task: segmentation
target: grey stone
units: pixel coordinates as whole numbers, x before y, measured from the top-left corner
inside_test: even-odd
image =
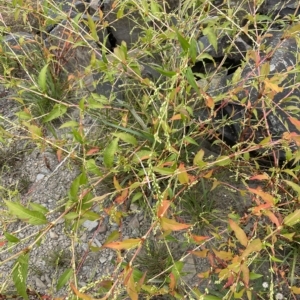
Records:
[[[92,231],[94,228],[95,230],[98,225],[98,221],[93,221],[87,220],[82,224],[84,228],[85,227],[88,231]]]
[[[37,174],[36,178],[36,182],[37,182],[43,179],[45,176],[46,175],[40,173],[38,174]]]
[[[37,277],[35,276],[34,278],[36,286],[41,289],[45,290],[47,288],[45,284]]]
[[[214,97],[231,92],[231,100],[217,103],[216,108],[216,117],[212,119],[214,126],[219,127],[219,131],[225,141],[232,145],[245,142],[258,144],[265,138],[269,137],[274,141],[280,140],[285,132],[293,132],[300,133],[289,117],[297,118],[297,110],[293,109],[291,111],[290,107],[299,107],[299,99],[300,95],[298,79],[293,72],[285,73],[289,70],[293,70],[299,63],[296,53],[298,50],[296,39],[292,37],[284,37],[281,32],[274,31],[270,31],[268,36],[263,39],[264,48],[268,50],[268,54],[260,50],[260,65],[257,67],[252,59],[245,66],[242,70],[238,82],[232,85],[228,84],[233,80],[233,74],[221,78],[217,89],[214,87],[208,89],[209,94]],[[269,64],[269,72],[263,82],[264,88],[263,93],[260,97],[259,83],[261,70],[263,64]],[[285,150],[280,145],[271,147],[273,152],[267,152],[271,155],[275,154],[276,158],[282,161],[286,158]],[[239,102],[243,99],[249,99],[253,108],[248,109],[245,104]],[[295,142],[291,139],[288,143],[293,151],[298,148]],[[203,116],[203,112],[198,115],[201,120],[209,118],[210,112],[208,111]],[[256,111],[256,117],[251,110],[255,107]],[[227,96],[222,96],[224,100]],[[258,152],[262,154],[263,150]]]
[[[103,263],[102,264],[106,262],[107,260],[107,258],[102,256],[103,257],[100,257],[99,261],[101,262],[99,263]]]

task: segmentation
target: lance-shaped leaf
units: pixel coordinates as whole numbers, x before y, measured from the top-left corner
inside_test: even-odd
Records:
[[[27,300],[28,298],[27,291],[26,293],[27,287],[26,283],[27,279],[28,271],[29,253],[19,256],[19,257],[16,262],[13,269],[12,274],[13,281],[19,295],[23,297],[23,299]]]
[[[117,250],[121,250],[134,248],[138,246],[142,241],[142,239],[127,239],[127,240],[112,242],[104,244],[102,247],[109,248]]]
[[[189,178],[187,172],[183,163],[180,163],[178,170],[178,179],[181,184],[188,184],[189,182]]]
[[[20,219],[33,225],[39,225],[46,224],[47,220],[43,213],[42,213],[38,211],[32,211],[22,206],[21,204],[10,201],[4,200],[11,214],[14,215]]]
[[[173,231],[177,231],[189,228],[192,225],[181,223],[179,223],[174,220],[163,217],[160,220],[160,222],[161,226],[164,231],[169,231],[169,230]]]
[[[104,151],[103,156],[104,163],[107,168],[109,168],[113,166],[114,158],[116,152],[118,148],[118,144],[119,138],[114,138],[111,143],[108,145]]]
[[[246,247],[248,243],[248,239],[244,231],[240,228],[238,224],[233,221],[234,220],[229,219],[229,224],[231,228],[234,232],[236,237],[241,244]]]
[[[73,273],[73,269],[69,268],[70,269],[65,270],[61,276],[59,277],[56,287],[57,290],[61,289],[69,280]]]
[[[241,256],[242,259],[246,259],[251,253],[260,251],[262,248],[262,243],[260,239],[256,239],[252,241],[247,247],[244,251]]]
[[[299,222],[300,222],[300,209],[298,209],[296,210],[284,218],[284,224],[289,226],[293,226]]]
[[[171,204],[171,201],[167,200],[163,200],[161,204],[158,207],[157,212],[157,216],[159,217],[163,217]]]

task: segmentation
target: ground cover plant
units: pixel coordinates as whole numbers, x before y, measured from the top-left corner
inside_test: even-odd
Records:
[[[180,1],[125,0],[121,1],[58,1],[0,0],[0,69],[0,154],[1,177],[0,186],[0,299],[154,299],[300,299],[300,277],[299,133],[299,4],[295,1],[277,2],[241,0],[231,1],[194,0]]]

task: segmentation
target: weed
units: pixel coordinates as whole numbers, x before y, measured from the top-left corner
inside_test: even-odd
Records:
[[[64,222],[66,238],[71,246],[67,249],[51,250],[45,259],[47,266],[62,271],[53,291],[45,291],[44,298],[76,297],[85,299],[98,296],[97,291],[106,299],[272,299],[281,296],[295,300],[300,293],[299,287],[299,194],[299,58],[295,53],[299,46],[298,7],[291,16],[281,19],[281,14],[290,10],[290,6],[269,8],[269,1],[171,1],[110,1],[106,1],[96,9],[81,3],[60,5],[53,0],[39,2],[15,0],[6,5],[0,0],[0,5],[7,9],[0,16],[0,58],[1,68],[0,83],[13,90],[14,96],[1,95],[18,104],[17,118],[3,112],[0,102],[0,148],[1,177],[13,177],[22,163],[18,150],[25,140],[42,152],[51,147],[56,154],[58,164],[41,184],[47,190],[50,177],[59,175],[63,163],[81,170],[57,202],[31,198],[29,208],[25,203],[28,181],[17,177],[19,191],[11,183],[11,178],[1,180],[1,213],[0,270],[5,273],[9,262],[14,260],[9,273],[19,295],[28,300],[28,266],[35,263],[31,254],[48,245],[45,236],[60,222]],[[80,261],[75,249],[80,241],[82,223],[103,221],[106,217],[110,220],[107,237],[98,227],[92,232],[95,243],[90,243]],[[127,210],[135,200],[145,215],[137,219],[143,236],[130,237],[123,220],[131,216]],[[186,282],[183,268],[186,255],[192,255],[208,263],[208,269],[199,264],[193,285]],[[89,251],[99,253],[101,263],[95,262],[93,277],[88,284],[81,278]],[[5,17],[10,11],[14,20],[23,20],[24,28],[31,34],[15,33]],[[207,143],[217,152],[207,157]],[[0,299],[6,291],[4,282],[0,289]],[[115,260],[108,259],[111,250],[116,252]],[[56,192],[56,186],[51,186],[50,194]],[[35,24],[28,20],[33,13]],[[26,147],[24,155],[30,154]]]

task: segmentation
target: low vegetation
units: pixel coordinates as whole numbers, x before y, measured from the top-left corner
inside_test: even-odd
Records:
[[[181,8],[167,14],[167,4],[159,4],[155,1],[114,1],[117,18],[133,18],[137,10],[146,22],[135,20],[141,32],[139,42],[129,45],[124,42],[111,48],[107,46],[108,38],[100,39],[97,33],[115,25],[103,21],[100,9],[96,21],[86,11],[70,18],[54,0],[44,1],[37,7],[29,1],[14,0],[0,2],[13,19],[25,22],[25,27],[36,33],[29,52],[25,37],[18,37],[13,51],[3,42],[13,27],[2,23],[0,54],[1,69],[0,84],[12,93],[0,106],[1,175],[0,192],[0,256],[10,252],[10,257],[0,261],[0,267],[12,261],[10,273],[1,275],[0,299],[8,299],[12,281],[15,294],[27,299],[35,295],[45,299],[158,299],[300,299],[300,201],[299,169],[297,151],[290,151],[285,161],[273,162],[271,153],[274,142],[271,137],[244,145],[229,145],[223,141],[220,128],[229,121],[225,118],[213,125],[215,112],[223,99],[229,99],[235,92],[230,88],[212,97],[203,84],[216,80],[223,70],[198,42],[199,36],[206,35],[213,46],[217,47],[218,33],[223,30],[232,40],[242,34],[253,43],[253,48],[234,72],[229,87],[240,80],[241,69],[256,55],[258,66],[261,36],[276,25],[270,16],[246,12],[240,6],[246,21],[243,25],[229,4],[218,10],[211,1],[183,1]],[[66,160],[69,166],[76,165],[80,171],[55,209],[49,212],[45,205],[23,200],[30,188],[29,179],[24,177],[14,186],[4,179],[18,166],[19,158],[37,149],[41,153],[53,151],[59,163]],[[53,249],[44,262],[57,271],[58,277],[51,291],[40,293],[28,287],[27,278],[33,274],[42,275],[40,270],[34,266],[34,252],[60,222],[64,219],[64,231],[71,245],[68,249]],[[112,260],[113,272],[81,286],[78,274],[83,267],[88,253],[106,251],[109,248],[115,252]],[[78,235],[85,220],[103,222],[104,218],[117,227],[100,247],[91,241],[85,254],[77,252]],[[143,226],[136,235],[123,237],[124,221],[133,218],[135,214],[143,216]],[[58,45],[46,46],[50,27],[58,23],[64,24],[67,33]],[[89,54],[87,65],[74,70],[66,70],[66,62],[76,55],[74,49]],[[278,20],[280,30],[293,34],[299,30],[299,19],[291,16]],[[31,228],[32,236],[20,237],[19,231],[10,231],[10,225],[17,221],[25,228]],[[184,266],[190,256],[195,261],[195,277],[187,279],[189,272]],[[18,108],[12,115],[3,112],[1,106],[11,102]],[[267,95],[278,93],[280,82],[273,81]],[[271,163],[266,164],[259,156],[268,153]],[[286,137],[275,142],[288,148]],[[263,82],[258,75],[253,81],[253,87]],[[202,109],[208,109],[209,113],[203,121],[201,114]],[[298,67],[287,70],[298,76]],[[34,29],[28,20],[33,14]],[[104,91],[105,81],[110,89],[108,93]],[[202,67],[196,71],[194,66],[200,62]],[[300,136],[295,132],[293,138],[297,142]],[[149,76],[144,74],[151,67]]]

